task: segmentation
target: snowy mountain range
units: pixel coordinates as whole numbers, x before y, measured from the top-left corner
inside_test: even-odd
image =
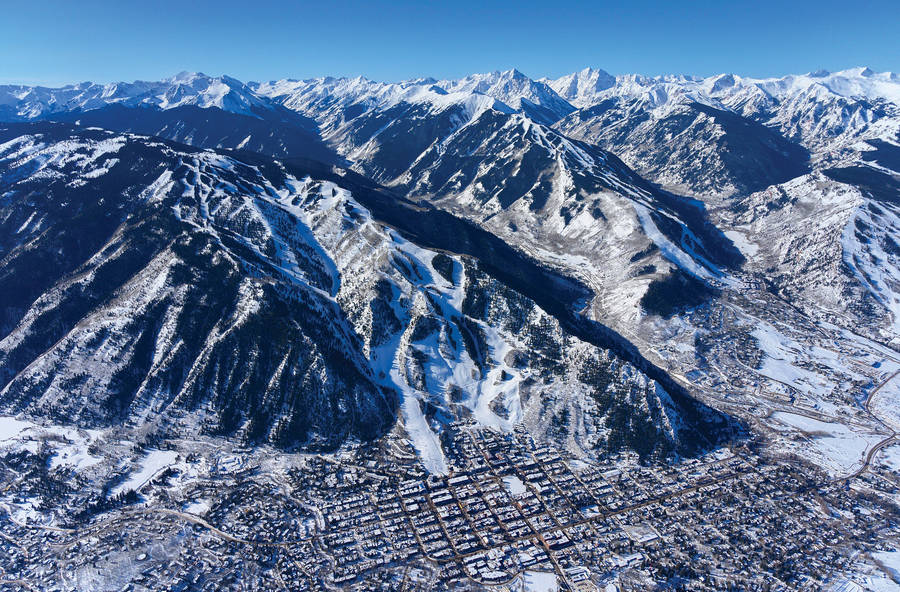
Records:
[[[448,80],[421,79],[385,84],[360,77],[254,82],[184,73],[158,82],[74,85],[56,89],[0,85],[0,351],[0,404],[5,410],[84,424],[151,421],[162,430],[193,429],[307,449],[331,448],[401,428],[432,472],[445,471],[440,433],[468,419],[505,431],[518,424],[583,456],[630,447],[645,458],[689,454],[734,436],[753,413],[732,406],[715,412],[709,404],[728,392],[750,397],[771,389],[822,406],[842,396],[851,407],[876,383],[861,378],[853,355],[813,372],[804,356],[852,331],[856,352],[900,348],[900,75],[860,69],[771,78],[612,75],[590,68],[555,80],[530,78],[515,69]],[[773,359],[822,377],[772,375]],[[796,359],[759,336],[777,331]]]
[[[137,81],[130,83],[96,84],[88,82],[55,89],[23,86],[5,86],[0,95],[0,103],[15,120],[27,120],[50,116],[55,113],[92,110],[115,104],[131,107],[145,107],[166,110],[189,105],[204,108],[213,107],[239,114],[252,115],[257,111],[271,109],[272,105],[257,95],[242,82],[227,76],[209,77],[199,73],[183,72],[175,76],[156,82]]]

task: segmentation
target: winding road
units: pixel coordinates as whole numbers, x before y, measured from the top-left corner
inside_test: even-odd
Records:
[[[871,391],[864,404],[864,408],[867,413],[886,428],[891,433],[888,437],[877,443],[868,451],[863,464],[858,470],[842,479],[844,481],[848,481],[859,476],[865,472],[869,467],[876,454],[882,449],[898,441],[898,436],[897,431],[886,422],[875,414],[871,408],[871,402],[880,390],[892,380],[900,374],[900,370],[897,370],[883,381],[875,388]]]

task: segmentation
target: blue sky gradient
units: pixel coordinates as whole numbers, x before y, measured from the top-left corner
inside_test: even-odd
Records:
[[[755,2],[676,2],[654,1],[584,2],[526,1],[497,3],[485,0],[364,2],[342,0],[313,2],[149,0],[12,2],[0,11],[0,83],[59,84],[89,80],[100,82],[162,78],[184,70],[231,75],[246,81],[333,75],[359,76],[388,81],[425,76],[441,78],[516,67],[532,77],[557,76],[592,65],[616,74],[634,72],[644,74],[679,73],[706,75],[727,72],[759,77],[866,65],[876,70],[900,71],[900,1],[762,0]]]

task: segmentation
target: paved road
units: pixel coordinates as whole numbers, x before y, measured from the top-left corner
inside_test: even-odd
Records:
[[[900,374],[900,369],[887,378],[874,389],[872,391],[867,398],[864,404],[865,411],[889,430],[892,434],[873,446],[867,454],[863,464],[858,470],[844,478],[843,481],[848,481],[859,476],[865,472],[869,467],[876,454],[882,449],[898,441],[898,434],[890,425],[876,415],[871,408],[871,402],[880,390],[892,380]]]

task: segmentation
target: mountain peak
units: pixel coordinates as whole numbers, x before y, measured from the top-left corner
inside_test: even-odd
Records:
[[[610,77],[611,75],[606,71],[604,69],[588,66],[577,72],[577,74],[583,77]]]
[[[530,80],[530,78],[516,68],[511,69],[499,72],[500,78],[507,79],[512,79],[521,80],[526,79]]]
[[[714,93],[733,88],[737,84],[737,80],[733,74],[721,74],[713,79],[713,82],[710,88],[710,92]]]
[[[604,70],[587,67],[579,71],[554,80],[547,80],[546,83],[560,96],[578,106],[583,106],[594,101],[597,94],[612,87],[616,84],[616,79]]]

